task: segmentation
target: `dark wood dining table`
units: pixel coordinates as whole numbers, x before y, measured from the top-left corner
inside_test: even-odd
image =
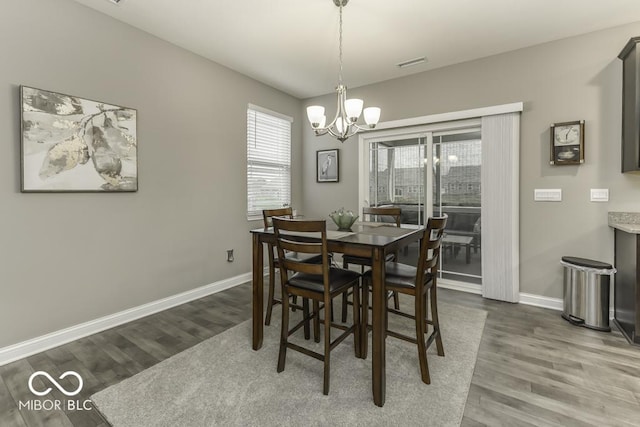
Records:
[[[385,260],[387,255],[395,252],[413,242],[419,241],[424,231],[422,227],[399,228],[394,225],[382,225],[378,223],[357,223],[352,226],[350,231],[338,231],[332,223],[327,222],[327,242],[329,252],[372,258],[372,388],[374,403],[379,406],[383,406],[385,401],[385,337],[387,296],[384,289],[385,275]],[[272,228],[260,228],[251,230],[253,245],[253,349],[258,350],[262,347],[263,339],[264,271],[263,267],[264,257],[263,247],[265,243],[275,243],[275,237]],[[360,353],[361,358],[367,358],[367,349],[364,345]],[[367,328],[362,328],[362,342],[366,342]]]

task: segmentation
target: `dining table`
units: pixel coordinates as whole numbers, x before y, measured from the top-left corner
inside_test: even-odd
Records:
[[[386,372],[385,349],[387,305],[387,294],[385,290],[385,261],[387,256],[421,239],[424,233],[424,228],[420,226],[403,226],[399,228],[394,225],[382,223],[356,223],[348,230],[338,230],[333,223],[327,222],[327,244],[329,252],[371,258],[372,302],[372,389],[374,403],[381,407],[385,404]],[[252,309],[252,348],[258,351],[263,345],[264,273],[264,244],[276,244],[273,227],[252,229],[252,290],[253,294]],[[361,327],[361,343],[367,343],[368,327]],[[366,360],[368,350],[366,345],[362,345],[358,356]]]

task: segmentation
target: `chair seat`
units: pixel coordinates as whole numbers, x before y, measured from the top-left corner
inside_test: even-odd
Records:
[[[366,266],[372,266],[372,261],[370,257],[360,257],[356,256],[344,255],[343,258],[343,263],[348,264],[352,264]],[[393,261],[395,258],[395,254],[388,254],[386,257],[386,261]]]
[[[415,289],[415,283],[417,272],[417,267],[396,262],[387,262],[385,265],[385,282],[387,288],[396,289],[400,291],[409,291],[409,293],[414,293]],[[432,283],[432,273],[427,272],[424,277],[425,284]],[[371,271],[367,271],[364,276],[370,279]]]
[[[330,268],[329,273],[330,293],[338,292],[352,285],[353,283],[358,281],[361,275],[358,273],[353,271],[337,268]],[[323,293],[324,286],[323,283],[323,277],[320,275],[315,275],[304,273],[297,273],[288,280],[288,284],[291,286],[319,293]]]

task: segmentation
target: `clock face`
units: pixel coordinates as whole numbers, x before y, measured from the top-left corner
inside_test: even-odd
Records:
[[[572,125],[558,126],[554,128],[554,145],[565,145],[578,144],[580,141],[580,124],[574,124]]]

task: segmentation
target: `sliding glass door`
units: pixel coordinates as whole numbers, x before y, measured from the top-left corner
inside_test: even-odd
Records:
[[[402,208],[402,224],[423,225],[425,216],[424,210],[426,181],[424,170],[424,162],[426,150],[424,138],[408,138],[410,139],[390,140],[369,143],[369,151],[369,206],[395,206]]]
[[[481,268],[481,142],[480,130],[438,134],[433,136],[432,162],[433,186],[433,214],[437,216],[448,215],[447,225],[441,251],[441,264],[440,273],[442,278],[477,284],[481,284],[482,273]]]
[[[441,252],[441,264],[439,273],[442,279],[481,285],[481,221],[480,217],[481,197],[480,171],[481,167],[481,141],[479,128],[467,128],[460,130],[426,131],[413,134],[396,135],[392,133],[364,140],[364,158],[367,171],[360,177],[367,182],[361,184],[361,201],[364,206],[396,206],[402,208],[402,224],[409,226],[424,226],[429,216],[447,214],[449,218]],[[400,262],[416,265],[419,249],[415,243],[400,254]]]

